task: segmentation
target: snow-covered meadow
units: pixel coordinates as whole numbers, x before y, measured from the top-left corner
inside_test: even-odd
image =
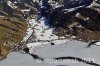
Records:
[[[28,25],[29,25],[27,31],[26,30],[26,35],[23,39],[22,42],[26,42],[27,44],[27,47],[29,47],[31,51],[31,49],[34,50],[32,49],[38,46],[43,45],[43,46],[46,45],[51,45],[51,43],[57,44],[66,43],[67,39],[64,38],[66,37],[61,36],[63,37],[59,37],[55,35],[52,33],[53,29],[54,28],[47,29],[47,26],[44,25],[44,20],[43,19],[39,21],[41,22],[38,22],[34,19],[30,19],[32,20],[29,20]],[[32,39],[31,37],[31,39],[35,41],[32,42],[27,42],[29,39],[30,41],[30,36],[31,36],[34,35],[35,37],[35,39]]]

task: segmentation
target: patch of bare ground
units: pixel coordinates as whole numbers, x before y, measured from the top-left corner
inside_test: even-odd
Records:
[[[14,48],[13,46],[17,46],[17,44],[19,44],[21,40],[22,40],[24,35],[25,35],[25,32],[27,28],[27,23],[25,21],[21,21],[17,19],[13,18],[4,17],[0,17],[0,60],[4,59],[11,49],[11,48],[15,49]]]

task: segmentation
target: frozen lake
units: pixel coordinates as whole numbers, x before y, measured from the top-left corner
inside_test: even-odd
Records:
[[[43,63],[42,61],[33,59],[30,55],[26,54],[22,54],[17,52],[13,52],[8,55],[7,57],[8,58],[0,62],[0,66],[92,66],[84,63],[82,63],[76,62],[72,60],[66,60],[70,62],[60,62],[62,61],[57,62],[52,60],[52,58],[58,57],[62,57],[69,56],[76,57],[92,61],[96,63],[100,64],[100,52],[97,52],[100,50],[100,46],[96,46],[94,45],[89,48],[87,48],[85,47],[89,44],[87,43],[86,43],[78,41],[67,41],[67,42],[66,44],[52,45],[40,46],[36,48],[35,49],[35,54],[39,55],[39,56],[44,58],[45,60]],[[49,61],[46,61],[47,60]]]

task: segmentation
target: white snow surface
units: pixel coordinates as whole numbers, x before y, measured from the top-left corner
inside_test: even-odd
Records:
[[[94,44],[100,46],[100,42],[97,42]]]
[[[34,48],[41,45],[50,45],[51,43],[51,39],[53,43],[57,44],[66,43],[66,39],[64,39],[66,37],[60,37],[62,38],[65,40],[57,40],[60,38],[52,33],[53,29],[53,28],[48,29],[48,26],[45,26],[44,23],[44,19],[43,18],[39,21],[41,22],[38,22],[34,19],[29,20],[28,24],[28,28],[26,32],[26,36],[23,38],[22,42],[24,42],[28,40],[28,39],[32,34],[34,31],[34,34],[36,38],[37,39],[33,39],[37,42],[28,43],[27,46],[28,47],[30,48],[30,53],[34,52],[33,51],[33,47]],[[40,40],[40,42],[37,41]],[[48,43],[48,41],[49,41],[49,42]]]
[[[78,62],[74,62],[74,60],[71,61],[70,59],[69,62],[62,63],[62,62],[57,63],[51,59],[57,57],[62,57],[69,56],[81,58],[93,61],[98,64],[100,64],[100,54],[99,49],[100,51],[100,46],[98,46],[94,45],[89,48],[87,48],[85,47],[89,44],[87,43],[86,43],[78,41],[67,41],[67,43],[51,46],[38,46],[37,49],[36,47],[34,51],[35,51],[34,53],[40,56],[41,58],[42,56],[45,60],[49,60],[48,59],[52,61],[45,61],[43,62],[32,58],[30,55],[26,54],[22,54],[17,52],[13,52],[9,54],[8,53],[7,59],[4,60],[0,62],[0,66],[91,66],[93,65],[89,65],[84,63]]]
[[[76,10],[85,6],[84,4],[83,6],[81,6],[73,8],[67,9],[62,9],[67,12],[64,13],[66,13],[71,12]]]

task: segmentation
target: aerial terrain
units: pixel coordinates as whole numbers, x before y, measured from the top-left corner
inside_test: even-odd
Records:
[[[100,51],[99,53],[100,47],[100,0],[0,0],[0,66],[100,66]]]

